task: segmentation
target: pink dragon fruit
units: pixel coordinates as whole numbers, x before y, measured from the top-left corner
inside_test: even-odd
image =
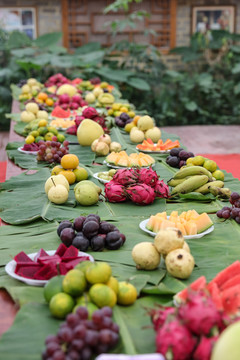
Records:
[[[97,115],[98,116],[93,116],[91,119],[96,122],[101,126],[103,127],[105,124],[105,119],[104,118]]]
[[[130,186],[126,188],[126,192],[131,201],[132,201],[137,204],[142,205],[147,205],[152,204],[155,198],[155,194],[154,189],[149,186],[150,185],[144,184],[138,183],[138,184]]]
[[[170,197],[170,193],[168,185],[165,184],[163,180],[157,180],[157,181],[154,188],[155,193],[157,198],[168,198]]]
[[[77,127],[76,124],[66,129],[66,133],[70,134],[71,135],[76,135],[77,131]]]
[[[156,343],[156,352],[163,354],[167,360],[186,360],[190,359],[196,344],[196,339],[192,335],[190,331],[180,321],[176,318],[170,322],[166,321],[162,327],[158,330],[155,341]]]
[[[138,179],[138,175],[136,171],[137,170],[124,168],[125,169],[120,169],[114,174],[113,179],[116,182],[124,186],[127,186],[136,183]]]
[[[218,330],[221,325],[221,315],[213,301],[211,297],[202,292],[190,293],[186,303],[180,306],[178,313],[180,318],[188,328],[192,332],[197,335],[208,335],[212,329],[217,327]]]
[[[122,202],[127,200],[126,193],[125,195],[125,190],[124,186],[121,185],[112,180],[105,184],[105,195],[106,199],[110,202]]]
[[[96,109],[92,107],[89,107],[85,108],[82,112],[82,116],[85,118],[92,119],[93,117],[98,115],[98,113]]]
[[[151,168],[141,168],[139,171],[139,183],[144,183],[154,188],[158,180],[158,176],[156,172]]]
[[[219,336],[215,336],[211,337],[208,338],[203,336],[204,337],[201,337],[200,341],[193,355],[193,360],[210,360],[211,356],[211,351],[212,353],[213,346],[218,339]]]
[[[176,308],[174,307],[165,307],[160,305],[156,308],[148,310],[148,314],[150,315],[152,323],[153,323],[154,330],[156,331],[161,327],[162,327],[166,320],[169,319],[170,316],[172,316],[176,315]]]

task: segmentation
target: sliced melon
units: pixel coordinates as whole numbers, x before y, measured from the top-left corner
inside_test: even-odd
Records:
[[[197,226],[197,233],[200,233],[205,231],[214,224],[206,212],[204,212],[194,219],[195,222]]]
[[[190,219],[194,219],[199,216],[199,214],[196,210],[192,209],[194,210],[191,210],[191,214]]]
[[[187,221],[184,227],[185,227],[186,233],[188,235],[196,235],[197,233],[197,226],[195,222],[193,221]]]
[[[240,307],[240,284],[239,284],[232,287],[228,288],[222,292],[222,301],[224,310],[227,314],[232,315],[236,314],[239,311]]]
[[[192,291],[197,291],[204,290],[206,286],[206,280],[205,276],[201,276],[193,282],[187,287],[186,288],[179,292],[174,296],[174,300],[178,302],[184,302],[187,300],[188,296],[188,294]]]
[[[212,284],[211,286],[207,286],[207,288],[209,292],[214,303],[219,311],[220,311],[224,310],[223,305],[221,294],[220,290],[216,282],[212,282]]]
[[[159,230],[164,230],[168,228],[169,227],[175,227],[175,223],[172,222],[168,220],[164,219],[161,224],[161,229]]]
[[[238,274],[234,276],[228,280],[221,286],[221,290],[224,290],[233,286],[238,285],[240,284],[240,274]]]
[[[175,227],[181,231],[183,236],[186,236],[187,234],[186,229],[185,231],[185,227],[181,222],[177,221],[176,220]]]
[[[169,217],[169,220],[175,222],[178,217],[178,211],[172,211]]]
[[[123,157],[119,157],[121,158],[118,158],[116,163],[115,164],[119,166],[127,167],[129,166],[129,162],[128,158]]]
[[[116,160],[119,156],[119,154],[115,152],[111,152],[106,158],[106,162],[108,163],[112,163],[115,164]]]
[[[227,281],[235,276],[240,274],[240,261],[238,260],[235,261],[235,262],[230,265],[226,268],[221,271],[213,278],[209,284],[209,286],[212,282],[216,282],[219,288],[221,289],[224,283],[228,282]]]
[[[167,213],[165,212],[160,212],[162,213],[157,213],[156,216],[159,216],[164,218],[167,219]]]

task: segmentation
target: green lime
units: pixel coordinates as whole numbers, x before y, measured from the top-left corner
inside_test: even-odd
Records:
[[[63,283],[63,291],[71,295],[72,296],[78,296],[82,294],[86,288],[87,287],[87,283],[83,272],[77,269],[72,269],[64,276]]]
[[[63,292],[60,292],[52,297],[49,304],[49,309],[52,315],[57,318],[62,319],[64,319],[65,318],[67,314],[71,313],[75,304],[74,300],[70,295]]]
[[[63,276],[55,276],[48,281],[44,287],[43,292],[45,300],[49,303],[52,297],[58,293],[62,292],[63,290],[62,288]]]
[[[108,286],[104,284],[99,284],[95,284],[90,288],[89,293],[92,302],[100,308],[105,307],[103,306],[108,306],[112,307],[116,304],[117,300],[117,296],[115,292]]]
[[[85,275],[87,268],[92,265],[92,262],[90,260],[87,260],[83,261],[79,263],[75,266],[75,269],[81,270],[84,274]]]
[[[205,161],[203,165],[203,167],[207,169],[207,170],[211,172],[215,172],[217,169],[217,165],[215,161],[211,160],[209,160],[209,159]]]
[[[213,172],[212,175],[216,180],[219,180],[224,181],[224,174],[221,170],[217,170]]]

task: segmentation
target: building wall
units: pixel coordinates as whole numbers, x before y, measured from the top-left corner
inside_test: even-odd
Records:
[[[62,31],[62,22],[61,5],[61,1],[55,0],[44,1],[32,0],[0,0],[0,7],[36,7],[37,11],[37,36],[42,35],[46,33]]]

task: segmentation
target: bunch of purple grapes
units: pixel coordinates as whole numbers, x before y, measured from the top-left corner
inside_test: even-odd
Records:
[[[236,192],[232,192],[232,193],[229,200],[232,205],[232,207],[228,207],[226,206],[224,207],[216,213],[219,218],[229,219],[230,218],[234,219],[239,225],[240,223],[240,194]]]
[[[69,146],[68,148],[69,143],[67,140],[63,141],[63,144],[55,140],[43,141],[41,140],[38,142],[39,148],[37,155],[37,161],[43,161],[51,164],[52,163],[59,163],[61,162],[61,158],[66,154],[68,154]]]
[[[95,355],[105,353],[116,346],[119,340],[119,328],[117,324],[112,321],[112,309],[107,306],[93,312],[91,319],[89,319],[89,314],[87,308],[83,306],[77,308],[75,313],[67,314],[66,321],[61,324],[56,335],[48,335],[45,341],[45,348],[42,354],[42,359],[45,360],[90,360]]]

